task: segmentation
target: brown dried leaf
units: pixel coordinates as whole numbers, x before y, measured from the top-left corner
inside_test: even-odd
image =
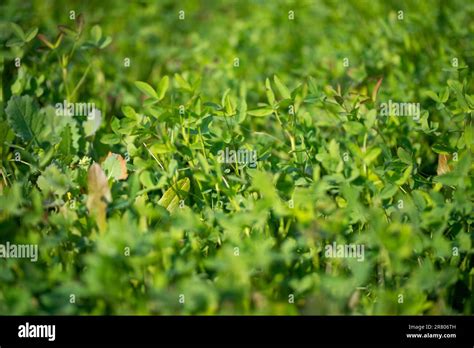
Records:
[[[47,39],[45,35],[41,34],[38,34],[37,37],[40,41],[44,43],[48,48],[53,49],[54,49],[54,45]]]
[[[88,175],[88,190],[87,207],[90,214],[94,216],[100,231],[101,232],[105,231],[106,227],[106,214],[107,202],[112,202],[112,197],[106,175],[99,164],[95,163],[89,168]]]
[[[354,310],[359,303],[360,301],[360,291],[358,290],[356,290],[351,296],[348,302],[348,307],[352,310]]]
[[[372,99],[375,103],[378,93],[379,89],[383,80],[383,77],[381,77],[376,84],[373,90],[372,95]]]
[[[438,155],[438,160],[437,175],[442,175],[447,173],[451,171],[451,167],[449,166],[448,161],[450,157],[449,155],[441,154]]]

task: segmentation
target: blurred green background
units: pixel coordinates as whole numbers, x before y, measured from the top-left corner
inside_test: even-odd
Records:
[[[474,40],[474,1],[135,1],[3,1],[0,5],[0,69],[2,76],[0,111],[2,172],[0,204],[0,242],[38,243],[39,262],[0,258],[0,314],[365,314],[473,314],[472,135]],[[104,119],[95,136],[86,137],[83,120],[42,136],[38,145],[17,138],[5,111],[11,97],[31,95],[41,112],[68,98],[72,102],[95,102]],[[87,211],[87,171],[92,161],[100,162],[110,151],[130,156],[128,180],[110,182],[114,204],[109,205],[107,231],[101,235]],[[257,149],[259,160],[258,169],[223,173],[215,153],[228,144]],[[421,124],[408,119],[374,120],[377,101],[419,102],[423,111]],[[172,181],[190,176],[191,190],[184,209],[170,214],[157,203]],[[174,78],[163,105],[150,112],[134,82],[143,80],[156,88],[164,75]],[[297,117],[282,111],[280,119],[246,116],[244,100],[250,111],[269,102],[267,78],[274,87],[279,109],[298,104]],[[35,27],[52,43],[65,26],[76,31],[79,14],[83,15],[85,25],[80,36],[69,32],[52,51],[37,36],[30,41],[15,43],[18,35],[11,21],[27,32]],[[333,243],[363,243],[366,247],[365,261],[324,258],[324,245]],[[435,181],[439,155],[455,153],[462,159],[447,179]],[[219,115],[227,100],[240,111],[240,118]],[[127,122],[125,106],[130,106],[143,122]],[[14,162],[15,150],[31,155],[24,160],[37,166]],[[292,91],[288,99],[276,84],[274,74]],[[142,143],[146,143],[165,166],[161,169]],[[180,103],[187,106],[185,121],[177,116]],[[403,212],[394,208],[401,198],[405,204]],[[353,159],[346,164],[342,154],[348,152]],[[361,147],[375,157],[370,159],[359,151]],[[16,57],[21,58],[21,68],[14,67]],[[217,200],[225,201],[222,207],[214,207]],[[284,202],[294,200],[291,210]]]

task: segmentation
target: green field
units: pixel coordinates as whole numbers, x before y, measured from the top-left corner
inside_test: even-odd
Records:
[[[129,314],[372,315],[473,315],[474,304],[473,162],[474,136],[474,2],[462,0],[442,1],[285,1],[281,0],[203,1],[102,1],[2,0],[0,10],[0,315],[32,314],[117,315]]]

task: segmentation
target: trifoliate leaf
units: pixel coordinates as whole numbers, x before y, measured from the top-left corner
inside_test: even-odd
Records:
[[[412,159],[410,153],[404,149],[400,147],[397,150],[397,154],[400,160],[404,163],[409,165],[412,163]]]
[[[183,89],[187,91],[192,91],[192,87],[191,86],[181,75],[176,73],[174,76],[174,78],[179,88]]]
[[[37,184],[40,189],[43,193],[47,195],[52,193],[58,196],[62,196],[70,189],[71,183],[69,177],[61,172],[56,165],[52,164],[46,168],[44,172],[38,177]]]

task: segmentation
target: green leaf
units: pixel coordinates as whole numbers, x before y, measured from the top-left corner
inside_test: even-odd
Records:
[[[52,164],[46,168],[44,172],[38,177],[37,184],[41,191],[47,195],[52,193],[58,196],[64,195],[69,189],[72,184],[68,176],[60,172],[56,165]]]
[[[239,102],[238,109],[238,122],[241,123],[246,119],[247,111],[247,103],[245,99],[245,97],[241,97]]]
[[[312,77],[310,76],[308,79],[308,85],[310,93],[315,96],[318,95],[319,91],[318,86],[316,80]]]
[[[433,100],[437,102],[441,102],[440,101],[437,94],[435,92],[431,91],[426,91],[425,94]]]
[[[397,150],[397,154],[400,160],[404,163],[410,165],[412,162],[412,156],[407,151],[400,147]]]
[[[101,143],[111,145],[120,143],[121,139],[119,136],[113,133],[111,134],[104,134],[101,138]]]
[[[179,74],[176,73],[174,76],[175,80],[178,85],[179,88],[192,92],[192,88],[190,84]]]
[[[158,143],[155,143],[149,147],[150,151],[154,154],[164,154],[169,153],[172,151],[168,145],[160,142],[156,142]]]
[[[145,170],[140,174],[139,179],[140,183],[146,188],[148,189],[154,187],[155,187],[155,183],[153,181],[151,173],[149,171]]]
[[[335,95],[334,98],[337,103],[342,106],[344,106],[344,99],[343,97],[339,95]]]
[[[379,196],[382,199],[386,199],[390,198],[394,195],[395,195],[398,190],[398,186],[391,184],[387,184],[380,193]]]
[[[270,173],[259,171],[254,173],[252,180],[252,186],[254,189],[259,191],[264,199],[276,205],[279,199],[278,193],[274,186],[272,182],[272,176]]]
[[[9,138],[13,138],[14,136],[7,121],[5,120],[1,120],[0,118],[0,156],[2,153],[4,144]]]
[[[262,108],[256,109],[247,111],[248,114],[252,116],[261,117],[270,115],[274,112],[273,108],[268,107],[264,107]]]
[[[6,42],[6,46],[9,47],[20,47],[24,45],[24,41],[20,39],[16,38],[12,38]]]
[[[266,90],[266,94],[268,101],[269,105],[273,106],[275,103],[275,98],[274,93],[271,86],[270,81],[267,77],[265,83]]]
[[[445,103],[449,98],[450,92],[449,94],[449,89],[450,88],[446,87],[443,94],[440,98],[440,102]]]
[[[149,97],[155,99],[159,99],[159,97],[155,91],[148,83],[140,81],[136,81],[135,84],[136,87],[143,93]]]
[[[374,161],[380,154],[382,150],[379,148],[371,148],[364,156],[364,162],[368,165]]]
[[[347,121],[343,126],[347,133],[351,135],[357,135],[361,134],[365,132],[365,128],[364,125],[359,122],[355,121]]]
[[[137,120],[137,115],[135,111],[132,107],[128,106],[123,106],[121,109],[121,110],[126,117],[131,119],[133,120]]]
[[[277,88],[280,94],[283,98],[284,99],[291,99],[291,94],[289,90],[280,80],[275,74],[274,77],[274,81]]]
[[[461,83],[458,81],[452,80],[448,80],[447,84],[454,92],[458,101],[458,102],[462,109],[466,111],[470,109],[469,108],[465,99],[462,92],[463,87]]]
[[[35,28],[30,29],[27,33],[24,41],[29,42],[35,38],[38,32],[38,28],[37,27],[33,27]]]
[[[189,191],[190,186],[190,182],[189,178],[184,178],[179,180],[176,184],[168,189],[161,198],[158,203],[160,205],[167,209],[171,214],[175,211],[178,206],[181,199],[184,199]]]
[[[22,28],[18,25],[16,23],[10,22],[11,29],[12,29],[20,40],[25,41],[25,34]]]
[[[100,49],[104,49],[106,47],[112,42],[112,38],[109,36],[106,37],[102,39],[98,42],[98,46]]]
[[[160,81],[160,82],[158,86],[158,99],[161,100],[163,99],[168,89],[169,85],[169,78],[168,76],[164,76]]]
[[[43,124],[43,119],[39,116],[37,103],[29,96],[12,96],[7,105],[6,111],[8,123],[15,133],[18,136],[27,142],[33,139],[41,131]]]
[[[394,182],[399,186],[401,186],[405,184],[410,177],[412,173],[413,167],[412,165],[409,165],[405,170],[403,173],[403,175],[397,180]]]
[[[108,179],[112,178],[115,180],[122,180],[126,179],[128,175],[127,172],[126,163],[122,156],[118,154],[110,153],[105,160],[101,165],[105,172]]]
[[[377,110],[375,109],[371,109],[373,110],[368,111],[365,117],[365,119],[364,123],[367,128],[372,128],[375,123],[377,116]]]
[[[225,98],[225,104],[224,102],[225,108],[225,112],[227,116],[230,116],[235,114],[235,108],[232,103],[229,94],[227,94]]]
[[[102,30],[100,26],[98,25],[94,25],[91,29],[91,33],[93,41],[94,41],[97,45],[102,37]]]
[[[69,125],[66,125],[61,134],[61,140],[58,146],[58,151],[62,157],[65,162],[70,161],[72,157],[72,135],[71,130]]]
[[[79,140],[81,135],[77,126],[77,123],[75,119],[67,117],[63,117],[64,126],[61,130],[58,150],[62,153],[65,158],[71,158],[79,148]]]
[[[454,149],[449,146],[443,144],[437,143],[432,146],[432,149],[435,153],[447,155],[451,155],[454,151],[455,153]]]

